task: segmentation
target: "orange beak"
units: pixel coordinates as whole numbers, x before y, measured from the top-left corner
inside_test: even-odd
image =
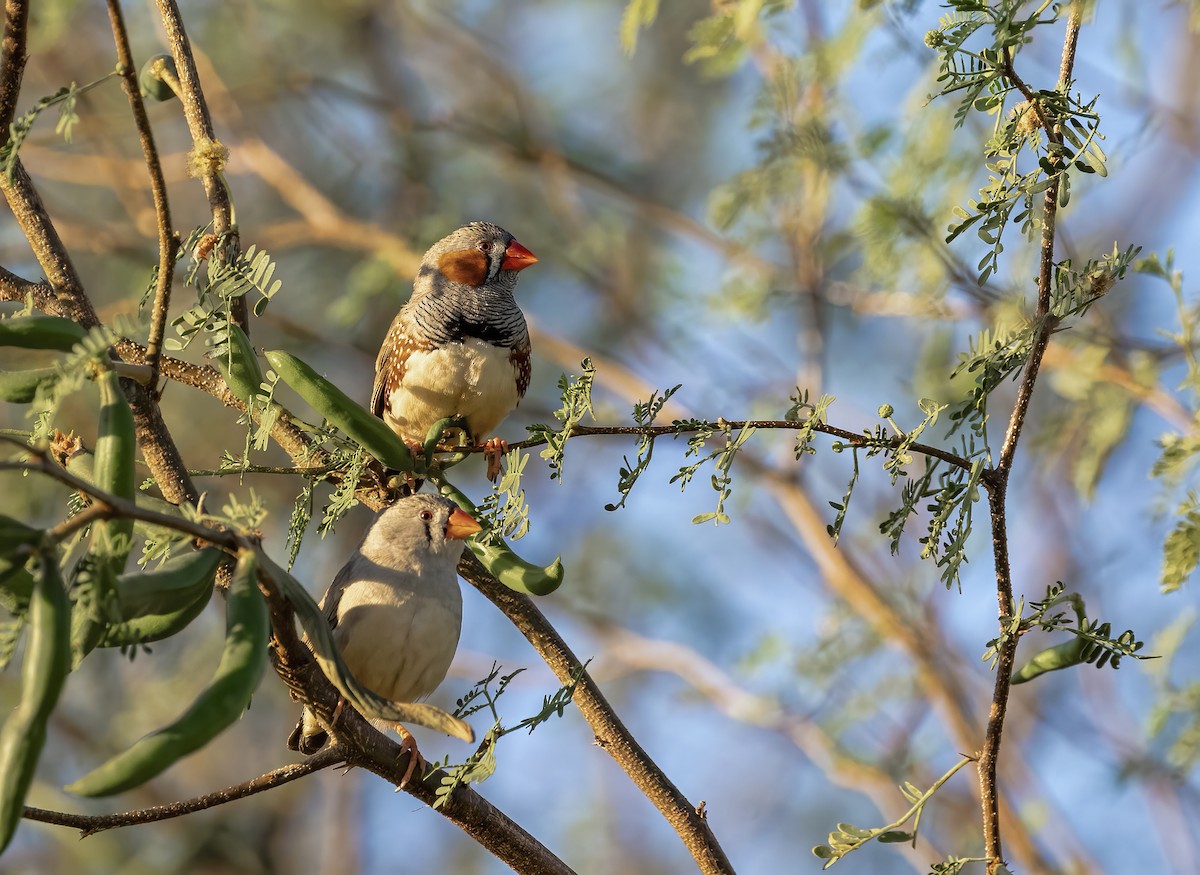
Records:
[[[507,248],[500,268],[506,270],[519,271],[537,262],[538,258],[531,252],[514,239]]]
[[[445,534],[446,539],[465,539],[482,530],[480,524],[460,508],[456,508],[448,518]]]

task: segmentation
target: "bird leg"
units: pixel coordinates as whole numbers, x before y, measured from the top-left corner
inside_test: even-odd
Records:
[[[501,473],[501,462],[503,457],[508,451],[508,442],[496,436],[479,445],[487,461],[487,476],[490,481],[495,483]]]
[[[423,458],[424,452],[424,447],[423,443],[417,440],[408,438],[401,438],[415,459]],[[415,494],[420,486],[420,481],[417,480],[412,472],[404,472],[404,476],[409,489],[410,494]]]
[[[401,737],[400,746],[402,752],[406,751],[410,754],[409,761],[401,781],[394,792],[398,792],[406,787],[419,763],[424,771],[426,762],[418,749],[415,739],[403,725],[395,723],[394,728]]]

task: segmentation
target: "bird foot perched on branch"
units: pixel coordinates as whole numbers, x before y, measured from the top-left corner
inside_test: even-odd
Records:
[[[415,738],[403,725],[396,723],[392,726],[401,737],[400,746],[402,752],[410,753],[409,761],[402,778],[394,792],[399,792],[405,788],[418,766],[424,771],[427,764],[424,758],[419,751]]]
[[[494,483],[500,477],[502,460],[508,451],[508,444],[505,439],[494,437],[479,445],[483,450],[487,465],[487,478]]]

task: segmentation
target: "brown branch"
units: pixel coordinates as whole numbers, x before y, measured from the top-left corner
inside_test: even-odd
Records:
[[[1018,636],[1008,633],[1006,620],[1015,609],[1006,527],[1006,493],[1014,457],[1044,356],[1056,321],[1050,312],[1055,250],[1055,237],[1060,176],[1055,176],[1044,196],[1038,282],[1037,323],[1029,361],[1022,376],[997,465],[988,475],[987,482],[991,518],[1001,640],[998,648],[993,695],[983,746],[978,758],[978,764],[987,871],[991,875],[1004,869],[997,768],[1018,641]],[[1058,87],[1065,88],[1070,79],[1082,18],[1081,4],[1071,4],[1068,16]],[[1054,126],[1045,128],[1052,143],[1061,139],[1056,119]],[[1034,105],[1044,126],[1046,121],[1036,100]]]
[[[119,0],[108,0],[107,5],[115,42],[122,85],[130,103],[150,180],[155,211],[158,236],[159,260],[145,360],[152,370],[151,386],[157,387],[160,356],[167,318],[177,250],[179,242],[173,230],[163,171],[138,81],[138,77]]]
[[[0,49],[1,56],[0,61],[0,145],[8,144],[11,133],[10,129],[14,118],[24,69],[27,62],[26,41],[29,7],[28,0],[5,0],[5,21]]]
[[[270,790],[344,761],[342,751],[337,748],[327,748],[302,762],[284,766],[240,784],[189,799],[152,807],[105,815],[87,815],[49,810],[26,806],[23,815],[26,819],[78,829],[81,839],[111,829],[156,822],[183,816]]]
[[[794,430],[811,427],[815,431],[843,439],[855,447],[896,448],[902,443],[900,437],[881,442],[867,434],[855,432],[821,423],[813,424],[803,420],[733,420],[717,419],[703,424],[718,430],[729,429],[739,430],[746,427],[759,429]],[[653,437],[696,433],[699,428],[688,428],[675,425],[647,426],[589,426],[575,425],[569,436],[618,435],[648,436]],[[924,444],[915,443],[908,446],[908,450],[935,458],[967,471],[972,470],[972,464],[969,460],[950,452]],[[510,448],[530,448],[545,445],[548,441],[543,438],[531,438],[517,443],[508,444]],[[481,447],[462,447],[463,452],[484,452]]]
[[[650,757],[624,725],[589,674],[583,670],[576,688],[574,702],[593,730],[597,745],[606,751],[629,776],[635,785],[656,807],[682,840],[703,873],[733,873],[732,866],[708,825],[706,817],[677,788]],[[562,683],[569,683],[581,670],[581,663],[531,599],[507,588],[486,572],[472,554],[466,552],[458,567],[459,573],[502,611],[531,644]]]
[[[219,156],[219,142],[215,135],[212,119],[200,83],[192,50],[176,0],[157,0],[157,4],[177,71],[184,113],[193,144],[192,158],[198,158],[202,152],[210,158],[203,160],[189,160],[189,167],[200,178],[210,205],[214,233],[220,236],[236,231],[233,221],[232,203],[223,175],[225,160]],[[244,298],[240,297],[230,301],[230,314],[232,321],[248,333],[248,315]],[[220,245],[213,254],[219,265],[224,263],[227,249]]]

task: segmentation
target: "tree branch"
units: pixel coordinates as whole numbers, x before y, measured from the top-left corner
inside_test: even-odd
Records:
[[[209,201],[214,233],[220,236],[236,231],[230,195],[223,176],[225,157],[218,154],[220,144],[215,135],[213,123],[200,83],[192,50],[175,0],[157,0],[157,4],[176,67],[185,117],[193,143],[189,164],[192,172],[200,178]],[[244,297],[230,300],[230,314],[232,321],[248,333],[248,316]],[[225,248],[221,246],[213,253],[219,265],[224,265],[226,256]]]
[[[23,815],[26,819],[78,829],[82,839],[106,830],[172,819],[234,801],[278,787],[320,770],[344,762],[341,749],[328,747],[302,762],[281,767],[246,782],[186,800],[152,807],[105,815],[87,815],[49,810],[26,806]]]
[[[1061,176],[1055,176],[1044,195],[1038,281],[1037,324],[1029,360],[1020,383],[998,462],[987,481],[991,521],[1001,639],[998,649],[993,695],[983,747],[978,758],[978,765],[987,870],[990,875],[1002,871],[1003,859],[997,767],[1019,637],[1008,633],[1006,620],[1015,610],[1006,526],[1006,493],[1014,457],[1044,356],[1056,321],[1050,312],[1054,265],[1057,210]],[[1069,10],[1058,87],[1066,88],[1071,75],[1082,18],[1082,4],[1071,4]],[[1049,126],[1036,99],[1034,105],[1051,142],[1061,142],[1057,118]],[[1014,84],[1020,82],[1011,68],[1011,59],[1005,59]]]
[[[145,358],[152,371],[151,387],[157,387],[160,355],[167,318],[177,250],[179,242],[173,230],[164,177],[148,116],[138,83],[138,72],[134,62],[119,0],[106,0],[113,33],[122,85],[130,104],[149,176],[157,222],[159,258],[150,327]]]
[[[5,21],[0,49],[1,56],[0,61],[0,145],[8,144],[11,133],[10,129],[14,118],[24,69],[27,62],[26,41],[29,7],[28,0],[5,0]]]
[[[681,838],[703,874],[732,873],[733,868],[700,810],[684,796],[655,763],[623,724],[596,684],[558,633],[530,599],[507,588],[494,579],[470,553],[465,553],[457,568],[460,574],[501,610],[532,645],[560,681],[566,683],[581,672],[573,700],[593,730],[597,744],[614,758],[638,788],[656,807]]]
[[[882,443],[868,435],[821,423],[811,424],[805,420],[726,420],[722,418],[702,425],[720,429],[741,429],[747,427],[758,429],[797,430],[811,427],[814,431],[843,439],[855,447],[870,447],[883,446],[893,448],[900,446],[901,438],[896,438]],[[611,435],[649,436],[654,437],[695,433],[699,429],[682,427],[673,424],[657,426],[591,426],[575,425],[568,436]],[[959,455],[924,444],[914,443],[906,448],[912,451],[935,458],[967,471],[971,471],[972,463]],[[542,438],[533,438],[509,444],[509,448],[531,448],[544,445],[548,442]],[[461,447],[462,452],[484,452],[481,447]]]

